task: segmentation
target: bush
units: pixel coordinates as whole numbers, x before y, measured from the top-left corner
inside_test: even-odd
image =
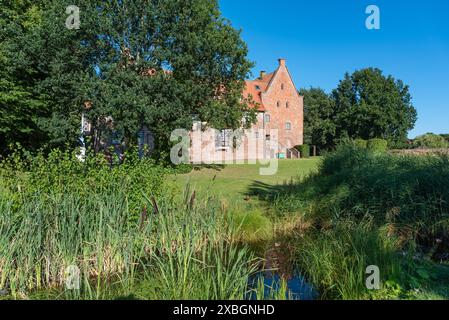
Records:
[[[93,197],[99,194],[114,194],[120,189],[127,197],[127,201],[131,214],[128,218],[136,220],[140,215],[143,205],[146,201],[143,194],[157,197],[161,195],[171,195],[164,179],[169,170],[155,164],[151,159],[140,159],[131,155],[126,156],[123,164],[112,166],[106,161],[103,155],[89,157],[83,162],[78,160],[75,152],[53,150],[46,156],[40,153],[34,156],[20,149],[14,152],[0,164],[0,177],[4,186],[12,195],[12,199],[19,200],[36,194],[61,195],[76,194],[83,198]]]
[[[447,142],[449,145],[449,134],[442,134],[439,136],[442,136]]]
[[[310,146],[306,144],[302,144],[304,145],[299,145],[295,147],[300,153],[300,157],[303,158],[309,158],[310,156]]]
[[[368,148],[367,147],[367,145],[368,141],[363,139],[355,139],[354,141],[353,139],[353,144],[358,147],[364,149]]]
[[[400,150],[410,149],[413,147],[412,143],[408,140],[399,140],[395,141],[389,141],[388,143],[389,149],[393,149]]]
[[[416,148],[446,148],[448,147],[448,143],[444,137],[431,133],[430,133],[423,135],[419,136],[414,140],[413,145]]]
[[[382,153],[386,152],[388,147],[388,143],[386,140],[382,139],[375,138],[373,139],[368,140],[367,145],[367,149],[375,153]]]
[[[249,242],[256,242],[265,240],[269,239],[272,233],[272,225],[270,220],[266,217],[259,211],[255,210],[247,212],[233,212],[228,215],[228,223],[231,227],[237,237],[240,241]]]

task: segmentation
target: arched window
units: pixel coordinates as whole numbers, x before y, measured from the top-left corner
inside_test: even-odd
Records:
[[[281,90],[284,90],[284,84],[282,82],[281,86]]]
[[[285,127],[286,130],[291,130],[291,123],[290,122],[286,122]]]

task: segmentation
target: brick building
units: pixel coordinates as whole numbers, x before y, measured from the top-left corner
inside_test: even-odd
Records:
[[[255,103],[251,106],[257,109],[257,121],[250,130],[245,130],[237,138],[235,133],[229,130],[217,131],[212,129],[202,132],[199,123],[195,124],[191,133],[191,139],[190,158],[193,163],[207,163],[223,161],[249,160],[277,158],[294,158],[299,157],[299,153],[292,147],[303,144],[303,97],[299,95],[298,91],[287,68],[285,59],[279,59],[279,64],[277,70],[271,73],[261,72],[257,79],[246,81],[246,87],[243,93],[244,97],[252,97]],[[236,137],[240,143],[235,145]]]

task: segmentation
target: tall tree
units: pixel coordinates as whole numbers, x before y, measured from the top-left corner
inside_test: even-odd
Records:
[[[366,139],[373,138],[382,138],[396,142],[405,140],[409,130],[413,129],[415,123],[417,118],[417,113],[411,102],[411,96],[409,92],[409,87],[400,80],[396,80],[391,76],[385,77],[380,69],[373,68],[369,68],[354,72],[352,75],[346,74],[332,94],[336,108],[337,137],[362,138]]]
[[[331,97],[320,88],[311,88],[309,89],[301,89],[300,93],[304,98],[304,139],[305,143],[317,146],[318,150],[324,150],[328,149],[334,145],[335,135],[336,134],[335,109],[334,102]]]
[[[38,28],[41,22],[42,8],[44,1],[38,2],[26,0],[4,0],[0,5],[0,153],[5,151],[10,143],[19,142],[29,148],[39,144],[44,138],[44,133],[39,128],[37,121],[40,114],[46,110],[46,104],[45,97],[34,90],[33,72],[30,68],[16,69],[16,60],[12,52],[17,45],[14,40],[20,38]]]
[[[49,111],[37,121],[40,129],[48,135],[48,143],[53,146],[68,143],[75,145],[78,141],[80,116],[83,111],[92,122],[96,131],[109,132],[113,131],[120,140],[130,144],[136,139],[137,132],[145,125],[155,133],[157,145],[162,150],[169,148],[168,137],[174,128],[190,128],[195,114],[212,126],[234,128],[241,126],[243,118],[254,122],[254,113],[240,98],[245,79],[252,65],[247,59],[247,49],[238,32],[222,17],[216,0],[138,0],[76,1],[50,0],[43,11],[42,22],[39,27],[10,39],[9,56],[14,63],[14,73],[27,70],[31,75],[33,89],[45,96]],[[80,7],[81,29],[66,29],[65,24],[67,17],[65,10],[70,3]],[[83,109],[85,101],[91,101],[91,109]],[[104,120],[108,117],[113,118],[113,125]]]

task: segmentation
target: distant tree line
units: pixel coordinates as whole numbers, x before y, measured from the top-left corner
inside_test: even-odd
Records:
[[[407,141],[407,134],[414,126],[417,119],[417,112],[412,103],[409,88],[401,80],[397,80],[391,76],[384,76],[381,70],[374,68],[369,68],[357,71],[351,75],[347,73],[334,90],[329,94],[319,88],[300,89],[300,93],[304,98],[304,137],[305,143],[317,146],[319,151],[331,149],[341,141],[349,139],[362,139],[366,140],[377,138],[387,140],[390,146],[404,146]]]

